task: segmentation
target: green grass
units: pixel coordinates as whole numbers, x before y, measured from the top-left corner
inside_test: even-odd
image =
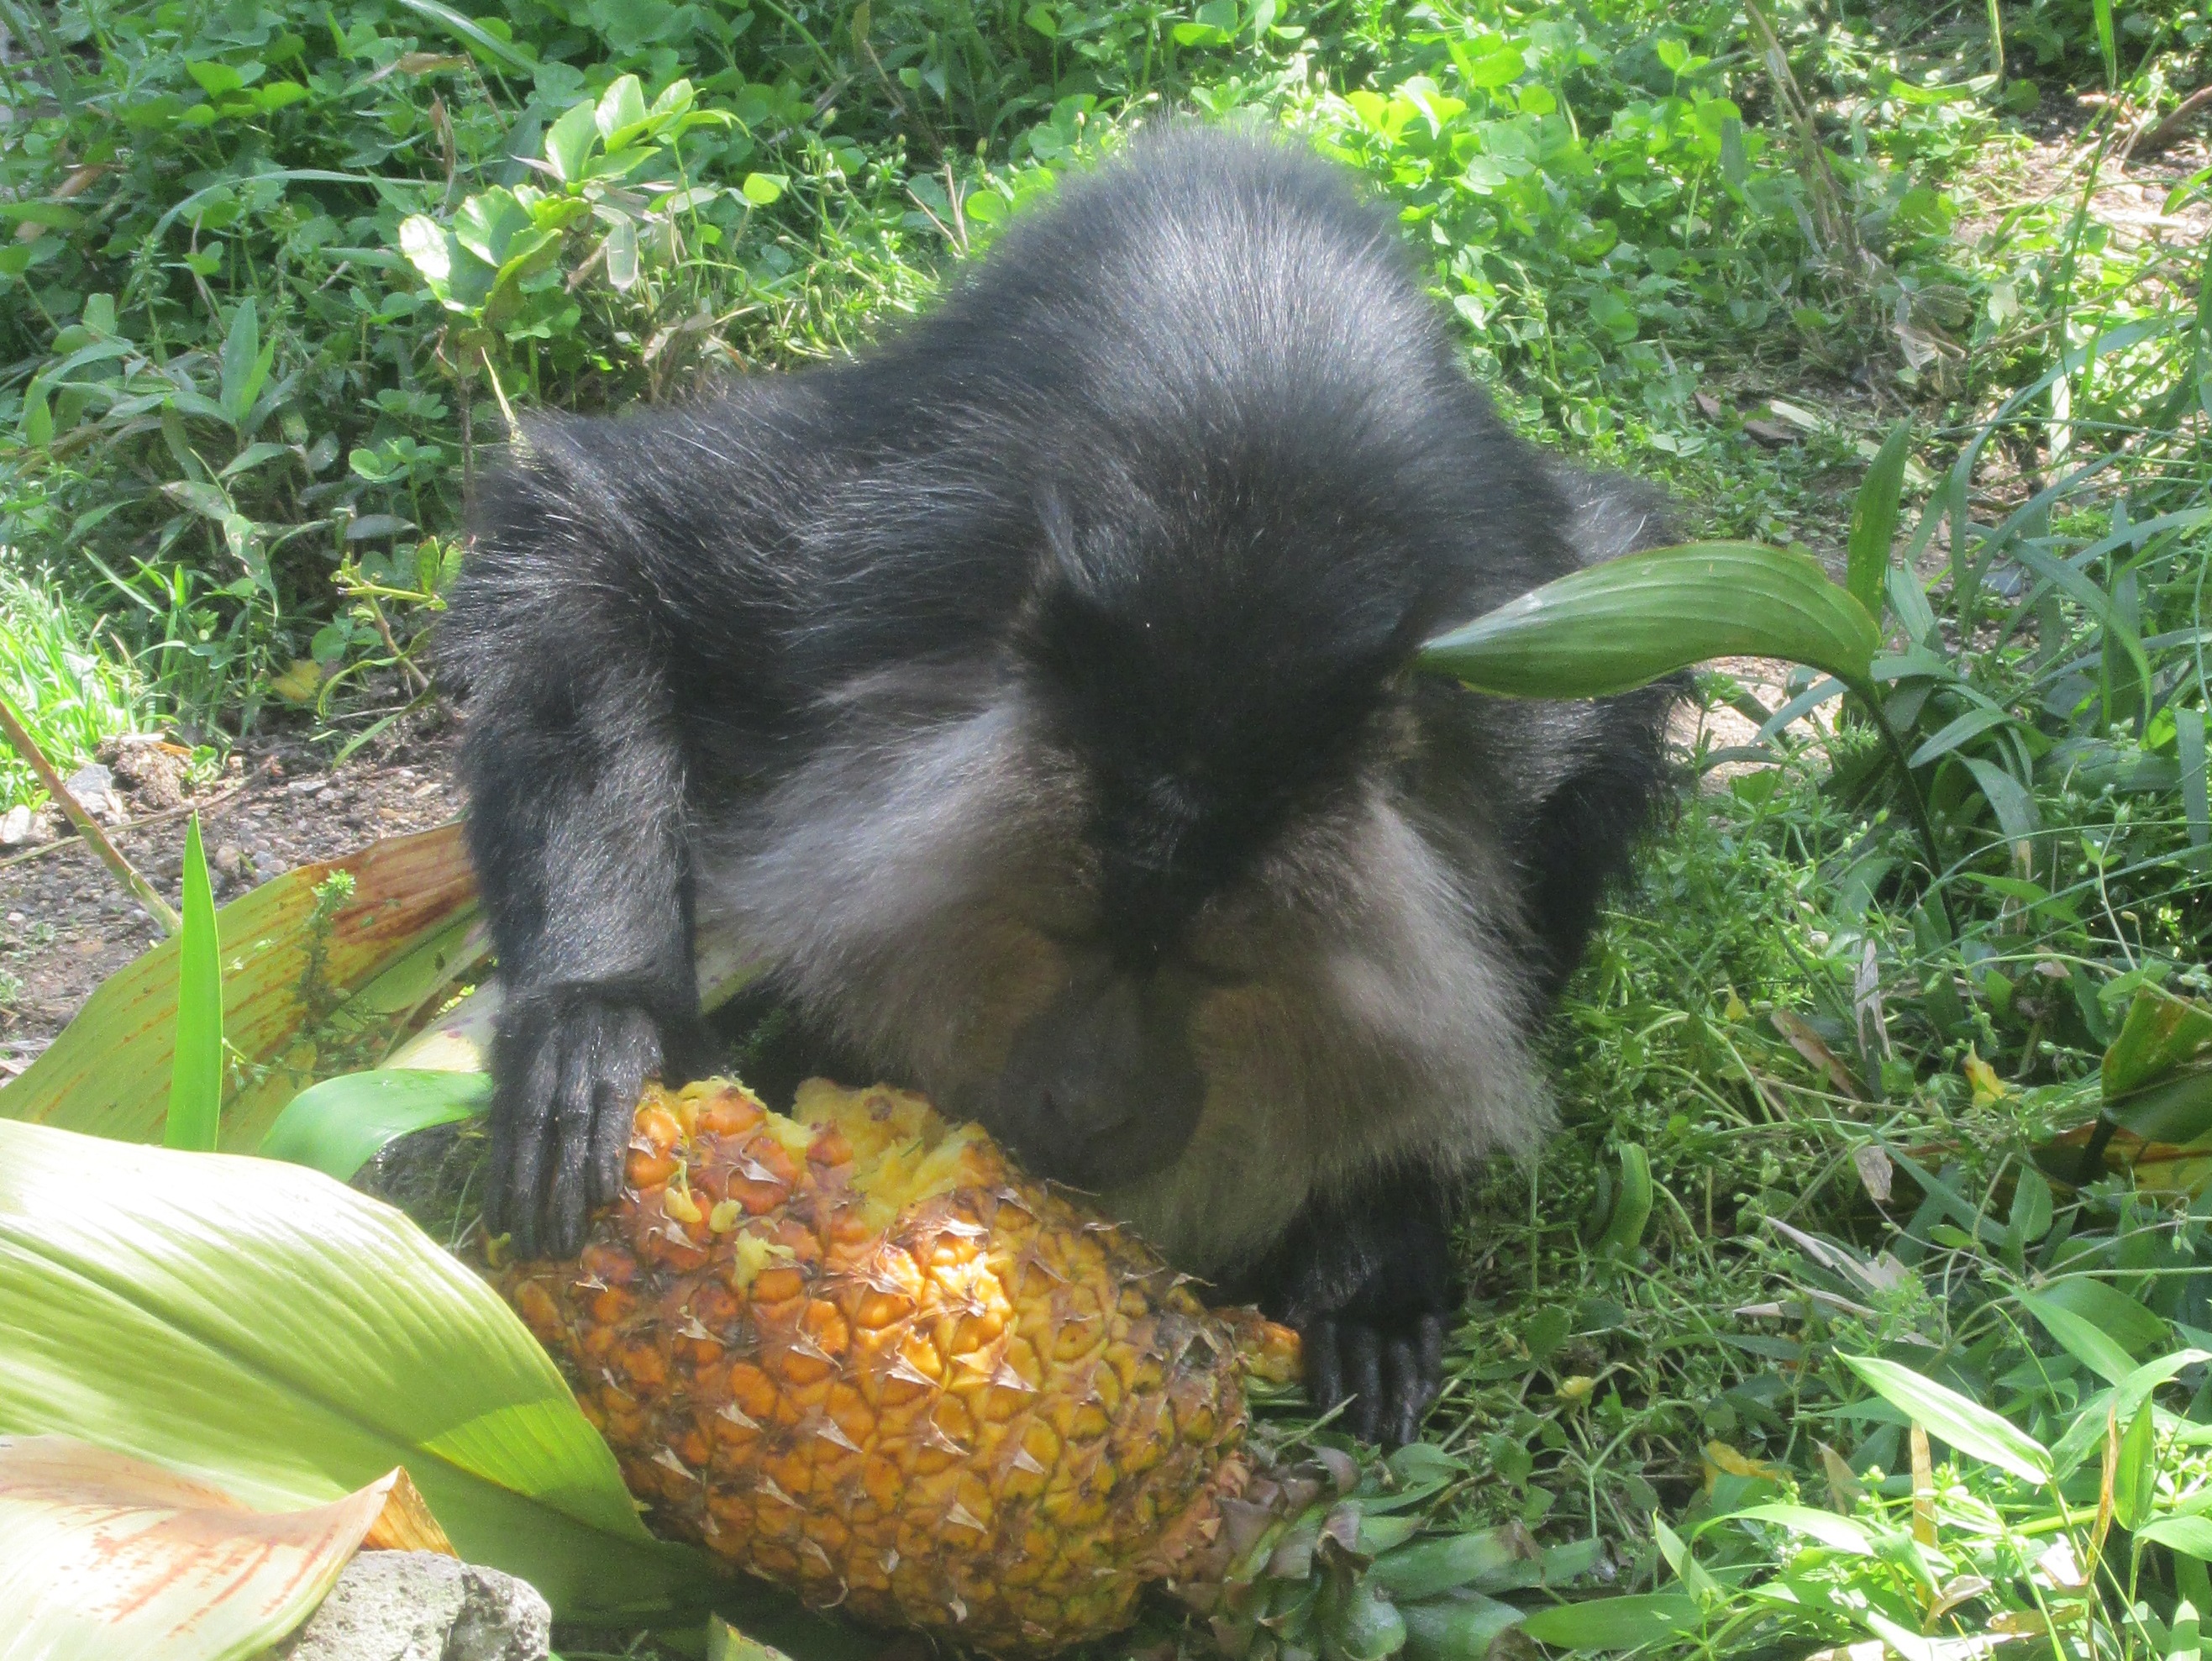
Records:
[[[383,0],[133,1],[21,15],[31,57],[1,71],[0,215],[0,533],[42,575],[0,585],[0,648],[64,764],[154,711],[235,737],[283,727],[352,745],[425,701],[421,650],[456,566],[459,502],[504,402],[591,408],[680,393],[706,374],[817,362],[896,326],[1009,218],[1140,123],[1177,109],[1290,127],[1384,192],[1508,417],[1539,441],[1670,483],[1696,532],[1806,545],[1841,570],[1856,496],[1886,435],[1909,419],[1878,690],[1933,816],[1939,870],[1926,868],[1896,767],[1858,712],[1811,745],[1723,674],[1702,690],[1773,730],[1730,761],[1750,770],[1693,795],[1576,979],[1555,1042],[1563,1126],[1537,1168],[1486,1171],[1463,1242],[1472,1298],[1431,1438],[1468,1463],[1436,1512],[1606,1543],[1613,1573],[1577,1590],[1657,1593],[1631,1635],[1662,1654],[1765,1658],[1875,1640],[1911,1661],[1965,1661],[1975,1634],[2014,1634],[1998,1655],[2191,1653],[2211,1542],[2152,1518],[2212,1511],[2206,1363],[2191,1360],[2052,1483],[2027,1483],[1942,1443],[1917,1477],[1907,1415],[1843,1357],[1902,1360],[2050,1445],[2063,1445],[2118,1361],[2049,1308],[2075,1307],[2132,1362],[2212,1345],[2206,1202],[2081,1169],[2050,1139],[2097,1114],[2100,1058],[2146,991],[2208,995],[2207,581],[2212,552],[2212,287],[2204,249],[2118,236],[2082,194],[2093,163],[2201,80],[2209,27],[2201,4],[2056,0],[1948,9],[1735,0],[887,0],[819,9],[495,0],[466,16]],[[1778,1500],[1851,1512],[1854,1545],[1735,1514]],[[2038,156],[2029,131],[2057,111],[2071,134]],[[1802,675],[1791,709],[1838,706]]]
[[[109,739],[151,726],[155,708],[138,669],[94,619],[72,603],[48,573],[26,571],[0,562],[0,684],[47,757],[67,776]],[[0,808],[43,803],[46,794],[28,768],[9,752],[0,751]]]

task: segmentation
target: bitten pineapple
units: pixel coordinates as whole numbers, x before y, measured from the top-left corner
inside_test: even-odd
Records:
[[[1246,1488],[1244,1372],[1295,1373],[1295,1336],[1250,1316],[1209,1312],[1152,1252],[1023,1176],[977,1128],[948,1126],[917,1095],[810,1083],[786,1118],[734,1084],[715,1080],[672,1092],[650,1087],[638,1111],[623,1202],[596,1219],[580,1263],[526,1262],[507,1270],[505,1289],[541,1341],[570,1364],[583,1409],[603,1431],[660,1530],[690,1536],[730,1561],[872,1621],[943,1629],[987,1650],[1044,1650],[1124,1626],[1144,1585],[1220,1552],[1224,1505]]]

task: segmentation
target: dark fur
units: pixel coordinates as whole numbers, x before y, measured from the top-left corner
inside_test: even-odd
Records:
[[[573,1250],[586,1205],[611,1196],[639,1080],[705,1066],[693,964],[695,912],[732,930],[804,1019],[857,1061],[988,1123],[1040,1171],[1091,1188],[1174,1256],[1301,1323],[1323,1401],[1353,1391],[1356,1427],[1408,1437],[1440,1364],[1453,1177],[1489,1148],[1532,1149],[1547,1109],[1526,1047],[1661,788],[1663,690],[1586,706],[1491,702],[1404,672],[1417,642],[1572,568],[1657,539],[1645,494],[1552,465],[1510,435],[1472,382],[1387,222],[1320,161],[1277,145],[1188,131],[1151,141],[1014,229],[938,311],[860,362],[738,384],[710,401],[609,421],[533,419],[475,505],[476,545],[448,626],[449,660],[468,684],[471,839],[513,1004],[500,1037],[494,1219],[532,1244]]]

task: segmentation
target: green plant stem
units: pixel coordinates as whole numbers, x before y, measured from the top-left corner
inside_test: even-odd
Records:
[[[1898,769],[1904,785],[1908,808],[1933,879],[1942,876],[1943,863],[1929,809],[1909,764],[1909,752],[1883,709],[1871,682],[1838,676],[1852,696],[1863,706],[1883,740]]]
[[[169,935],[179,934],[182,925],[179,916],[112,842],[70,791],[8,698],[0,694],[0,729],[79,833]]]

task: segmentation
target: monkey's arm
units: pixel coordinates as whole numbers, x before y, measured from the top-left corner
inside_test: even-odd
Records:
[[[1420,1418],[1442,1387],[1444,1325],[1456,1307],[1451,1238],[1453,1212],[1445,1183],[1433,1172],[1373,1176],[1347,1194],[1310,1201],[1283,1239],[1244,1283],[1268,1314],[1297,1329],[1303,1337],[1308,1394],[1322,1411],[1345,1404],[1345,1426],[1362,1439],[1400,1445],[1417,1439]]]
[[[684,802],[686,770],[656,632],[634,587],[605,494],[591,497],[588,473],[539,452],[487,487],[478,505],[477,545],[455,606],[448,650],[469,684],[469,721],[462,759],[471,806],[469,843],[497,948],[506,1001],[495,1043],[494,1171],[486,1209],[492,1226],[513,1231],[519,1251],[574,1252],[589,1208],[616,1197],[635,1100],[644,1077],[685,1073],[700,1055]]]

